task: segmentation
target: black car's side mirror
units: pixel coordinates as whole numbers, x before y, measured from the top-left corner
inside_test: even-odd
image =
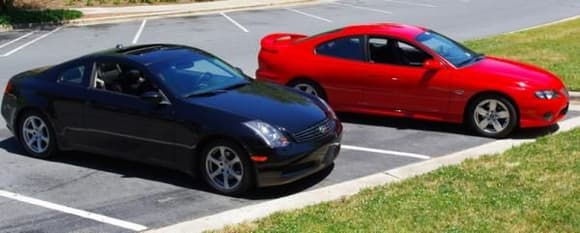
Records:
[[[139,97],[146,102],[154,104],[163,105],[169,104],[168,103],[162,95],[157,91],[149,91],[145,92]]]

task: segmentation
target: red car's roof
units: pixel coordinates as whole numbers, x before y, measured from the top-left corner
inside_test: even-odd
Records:
[[[393,35],[411,40],[415,38],[419,34],[426,31],[426,28],[411,25],[392,23],[378,23],[374,24],[370,24],[354,25],[348,26],[343,28],[339,33],[346,33],[350,34],[359,33],[366,33],[364,34],[373,33],[389,35]]]

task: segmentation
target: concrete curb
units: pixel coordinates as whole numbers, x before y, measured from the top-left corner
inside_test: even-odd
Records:
[[[104,13],[119,14],[115,16],[108,16],[89,18],[83,18],[59,22],[43,23],[36,23],[12,25],[0,25],[0,32],[13,31],[11,30],[38,28],[50,26],[59,26],[66,25],[77,26],[101,24],[118,23],[136,20],[191,16],[225,12],[238,11],[254,9],[264,9],[276,7],[317,4],[323,2],[327,2],[332,0],[255,0],[251,1],[221,0],[222,1],[193,3],[188,5],[187,9],[180,8],[183,4],[168,5],[164,6],[169,10],[157,10],[153,6],[149,7],[150,12],[143,11],[133,12],[115,12],[113,11]],[[82,8],[77,9],[83,12]],[[85,13],[86,16],[92,13]],[[139,8],[144,6],[135,6]],[[134,8],[132,7],[124,7],[127,8]],[[168,8],[175,8],[173,10]]]
[[[246,10],[263,9],[277,7],[297,5],[316,4],[320,2],[319,0],[279,0],[257,1],[230,1],[226,0],[215,2],[221,4],[214,4],[213,6],[201,5],[204,3],[194,3],[199,5],[199,7],[185,9],[139,13],[125,13],[125,15],[90,18],[82,18],[69,21],[66,24],[80,26],[87,25],[124,22],[129,21],[143,19],[150,19],[176,17],[180,17],[200,15],[216,13]]]
[[[573,91],[569,92],[569,100],[572,102],[580,103],[580,92],[571,92]]]
[[[383,172],[310,191],[299,193],[281,198],[220,213],[213,215],[200,218],[157,229],[153,229],[145,232],[150,233],[195,233],[210,230],[220,229],[226,226],[254,220],[265,217],[276,212],[285,211],[301,208],[311,205],[336,200],[356,194],[363,189],[388,184],[430,172],[441,167],[459,164],[466,159],[471,159],[480,157],[484,155],[492,155],[503,152],[513,147],[529,142],[536,141],[533,139],[507,139],[491,142],[486,144],[429,160],[400,167]],[[575,128],[580,127],[580,117],[576,117],[559,123],[559,128],[556,133],[568,131]],[[580,110],[580,105],[571,105],[570,109],[575,110]]]

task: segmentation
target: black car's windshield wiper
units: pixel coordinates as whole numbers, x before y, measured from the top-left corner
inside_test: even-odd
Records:
[[[251,83],[249,82],[242,82],[240,83],[234,84],[230,86],[223,88],[225,90],[230,90],[235,89],[240,87],[245,86]]]
[[[219,89],[215,89],[217,90],[213,90],[202,92],[195,92],[188,94],[184,95],[184,98],[188,98],[200,96],[209,96],[218,94],[227,92],[227,90]]]

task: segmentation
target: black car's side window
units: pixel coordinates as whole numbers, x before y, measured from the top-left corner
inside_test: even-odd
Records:
[[[68,68],[62,71],[59,75],[56,82],[61,83],[75,85],[81,86],[83,83],[85,75],[86,70],[86,66],[84,65],[78,65],[80,66],[76,66]]]
[[[422,66],[423,62],[427,59],[431,58],[431,56],[423,51],[410,44],[400,41],[394,39],[390,39],[378,37],[369,37],[368,44],[370,56],[370,61],[374,63],[397,65],[408,66]]]
[[[144,73],[138,69],[125,64],[113,63],[97,63],[94,81],[92,86],[96,89],[100,89],[135,96],[139,96],[148,91],[153,91],[157,90],[148,79],[144,78]]]
[[[349,37],[336,39],[322,44],[316,47],[316,54],[346,59],[364,61],[365,59],[363,43],[362,37]]]

